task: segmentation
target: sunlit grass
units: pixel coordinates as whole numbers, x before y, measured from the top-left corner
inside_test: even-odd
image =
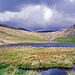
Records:
[[[8,28],[4,27],[0,27],[0,45],[8,44],[19,43],[34,43],[38,42],[36,43],[44,42],[48,42],[48,41],[40,36],[39,35],[38,33],[30,32],[21,30]],[[2,41],[4,42],[1,42]]]
[[[67,74],[69,75],[75,75],[75,72],[71,72],[69,73]]]
[[[42,48],[28,47],[5,47],[2,49],[0,49],[0,75],[20,75],[18,74],[23,75],[41,75],[34,71],[28,71],[22,74],[20,74],[22,71],[22,69],[31,68],[31,69],[36,68],[34,69],[39,68],[45,68],[56,67],[60,67],[69,68],[73,67],[73,64],[75,64],[75,47],[69,48],[70,47],[64,48],[66,47],[62,48],[63,47],[55,48],[57,47],[44,48],[40,47]],[[74,75],[75,73],[68,73],[68,75]]]
[[[59,47],[61,48],[54,48],[56,47],[52,48],[54,47],[48,48],[42,48],[28,47],[11,47],[7,48],[4,48],[0,50],[0,64],[8,64],[15,65],[20,68],[35,68],[50,67],[65,67],[70,68],[68,67],[73,67],[73,65],[75,62],[75,48],[65,48]]]
[[[36,72],[31,71],[27,71],[24,75],[42,75]]]
[[[1,68],[0,71],[0,75],[40,75],[42,74],[35,72],[37,71],[24,71],[24,73],[22,69],[17,69],[19,68],[12,66],[10,66],[6,68]]]

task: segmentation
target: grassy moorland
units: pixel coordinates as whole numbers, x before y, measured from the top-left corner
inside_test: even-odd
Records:
[[[55,42],[66,43],[75,43],[75,37],[70,38],[70,37],[67,36],[66,38],[61,37],[54,40],[52,41]]]
[[[55,42],[68,43],[75,43],[75,25],[72,26],[68,28],[59,30],[60,31],[46,33],[41,34],[43,37],[44,38],[48,40],[48,41]]]
[[[61,48],[54,48],[56,47],[52,48],[54,47],[48,48],[36,48],[32,47],[34,48],[30,47],[8,47],[10,48],[6,48],[0,49],[0,64],[4,64],[7,65],[8,64],[15,65],[19,68],[41,68],[56,67],[64,67],[68,68],[73,67],[73,65],[75,62],[75,48],[65,48],[59,47]]]
[[[41,43],[46,42],[54,42],[69,43],[75,43],[75,25],[72,26],[68,28],[59,30],[60,31],[45,33],[40,33],[32,32],[21,30],[14,28],[4,25],[0,24],[0,45],[8,44],[17,43],[39,43],[43,42]]]
[[[26,31],[13,28],[4,27],[0,27],[0,45],[8,44],[19,43],[34,43],[38,42],[36,43],[44,42],[48,42],[48,41],[40,36],[40,38],[37,33],[33,32],[30,32]]]
[[[5,47],[2,49],[0,49],[0,75],[20,75],[18,74],[23,75],[42,75],[32,71],[28,71],[24,74],[20,74],[22,70],[21,69],[29,68],[33,69],[33,68],[37,69],[35,68],[44,68],[57,67],[72,68],[73,66],[74,63],[75,65],[75,50],[74,46],[73,48],[66,47],[68,48],[63,47],[65,48],[60,47],[58,48],[53,47],[47,48],[43,48],[27,47]],[[69,73],[69,75],[73,75],[75,73]]]
[[[71,72],[69,73],[67,74],[69,75],[75,75],[75,72]]]

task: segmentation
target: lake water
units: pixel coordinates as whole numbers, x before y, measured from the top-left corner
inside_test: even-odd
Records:
[[[8,47],[21,46],[26,46],[39,47],[75,47],[75,43],[20,43],[16,44],[11,44],[0,46],[1,47]]]
[[[71,69],[65,69],[55,68],[45,69],[40,69],[42,70],[38,69],[40,70],[35,70],[36,71],[39,73],[41,73],[41,75],[67,75],[68,72],[75,72],[75,64],[74,67]],[[25,73],[26,71],[27,70],[22,70],[21,74]],[[33,70],[33,71],[34,71],[34,70]]]

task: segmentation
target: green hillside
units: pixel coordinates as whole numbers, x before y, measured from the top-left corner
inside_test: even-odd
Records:
[[[67,33],[66,36],[62,37],[64,36],[56,38],[54,41],[62,43],[75,43],[75,25],[72,26],[68,28],[64,30],[66,30],[64,34]]]
[[[65,38],[60,37],[55,40],[52,41],[56,42],[65,43],[75,43],[75,37],[72,37],[72,38],[68,36]]]
[[[68,43],[75,43],[75,25],[72,26],[68,28],[59,30],[60,31],[46,33],[41,34],[44,39],[46,39],[51,42],[55,42]]]

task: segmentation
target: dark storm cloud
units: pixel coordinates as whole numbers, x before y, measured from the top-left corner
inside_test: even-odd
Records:
[[[71,0],[64,0],[58,4],[56,4],[56,9],[57,11],[61,11],[67,13],[75,13],[75,4],[75,0],[74,1],[74,2],[71,2]]]
[[[51,8],[54,8],[54,6],[57,11],[62,11],[68,13],[74,13],[75,11],[75,2],[70,2],[70,0],[0,0],[0,12],[8,10],[9,11],[17,11],[18,9],[17,10],[18,6],[32,4],[32,5],[35,4],[33,5],[38,4],[45,4]]]
[[[69,13],[70,11],[70,13],[75,12],[75,2],[70,2],[70,0],[0,0],[0,11],[4,11],[8,10],[12,11],[16,11],[18,6],[22,5],[33,4],[45,4],[50,7],[54,7],[55,5],[56,9],[56,10],[60,11],[64,11]]]
[[[17,28],[19,26],[33,28],[36,28],[34,29],[39,28],[37,29],[41,28],[40,29],[44,28],[48,29],[47,28],[55,27],[60,28],[64,27],[68,27],[73,24],[75,23],[75,0],[0,0],[0,23],[8,23],[12,24],[10,23],[14,24],[15,23]]]
[[[36,5],[34,4],[45,4],[49,6],[53,6],[63,1],[64,0],[59,1],[61,0],[0,0],[0,12],[8,10],[9,11],[16,11],[18,6],[23,5],[32,4]]]

